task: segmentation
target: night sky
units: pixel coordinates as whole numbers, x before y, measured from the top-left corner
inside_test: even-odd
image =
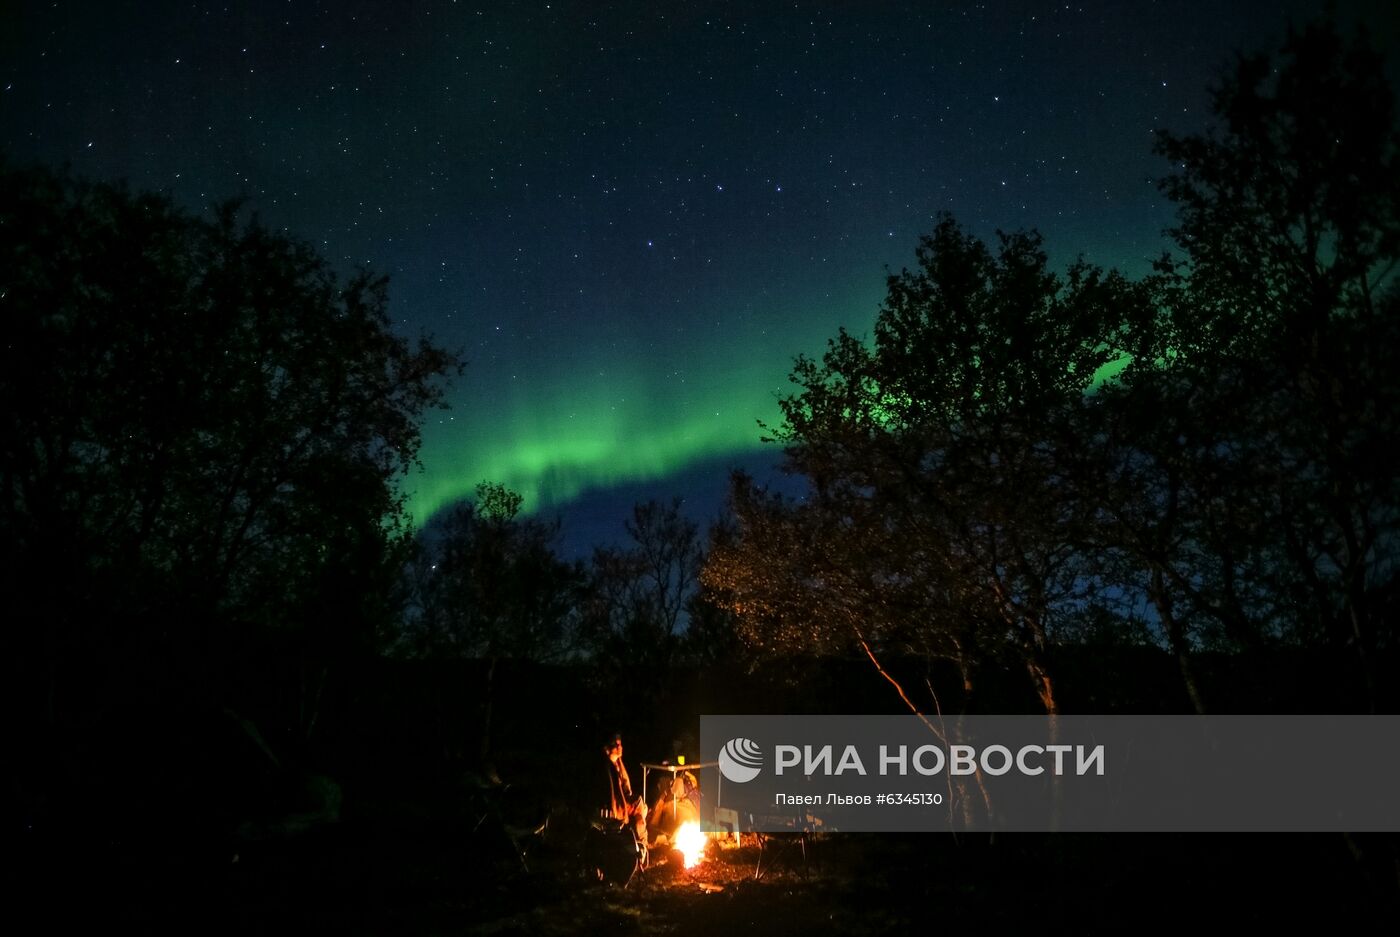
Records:
[[[1302,21],[1322,9],[1319,3],[676,3],[296,2],[0,4],[0,148],[12,162],[69,163],[77,173],[164,191],[191,210],[243,194],[266,221],[316,243],[340,269],[362,264],[391,274],[391,310],[405,334],[429,333],[469,361],[449,411],[431,415],[411,505],[419,521],[488,478],[523,492],[531,509],[564,510],[573,538],[594,536],[637,497],[677,493],[708,509],[733,465],[765,466],[756,419],[773,420],[793,355],[818,351],[840,325],[865,332],[884,292],[884,267],[911,263],[916,240],[945,209],[986,237],[997,228],[1039,227],[1057,264],[1076,256],[1139,273],[1167,245],[1160,234],[1174,216],[1153,182],[1166,168],[1151,152],[1154,128],[1197,131],[1206,123],[1206,88],[1236,50],[1276,47],[1289,16]],[[1387,4],[1341,4],[1343,23],[1365,17],[1379,46],[1393,50],[1396,28]]]

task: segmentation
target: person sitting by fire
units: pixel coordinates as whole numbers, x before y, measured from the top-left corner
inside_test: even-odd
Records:
[[[631,782],[623,760],[623,745],[621,735],[614,733],[604,747],[607,776],[607,798],[604,808],[605,814],[614,821],[631,826],[638,842],[646,844],[646,828],[641,795],[633,793]]]

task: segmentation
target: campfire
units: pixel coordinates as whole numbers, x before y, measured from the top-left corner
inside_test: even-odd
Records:
[[[653,805],[648,820],[648,826],[659,833],[669,846],[680,853],[686,870],[694,869],[702,863],[709,836],[701,829],[701,798],[697,773],[703,768],[714,768],[718,762],[688,765],[682,756],[676,763],[643,764],[643,789],[654,795]],[[653,772],[663,773],[664,780],[654,790],[648,782],[648,775]]]
[[[674,845],[683,855],[685,869],[692,869],[702,861],[707,839],[706,834],[701,831],[699,823],[694,821],[687,821],[678,828],[674,838]]]

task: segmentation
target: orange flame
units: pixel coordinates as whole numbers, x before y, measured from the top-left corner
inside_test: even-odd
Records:
[[[689,821],[682,824],[677,831],[673,841],[675,846],[684,856],[684,867],[689,870],[699,864],[703,858],[703,854],[707,839],[705,835],[700,829],[699,824],[693,821]]]

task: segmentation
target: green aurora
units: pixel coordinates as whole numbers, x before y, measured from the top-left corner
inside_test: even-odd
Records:
[[[569,357],[564,351],[532,364],[535,374],[530,381],[499,382],[493,387],[473,378],[471,363],[450,411],[433,414],[424,428],[421,458],[424,468],[407,483],[409,512],[419,526],[444,506],[470,496],[480,481],[498,482],[522,494],[527,512],[562,505],[587,490],[662,478],[700,460],[733,455],[737,461],[762,447],[760,421],[773,425],[779,417],[778,398],[788,390],[787,375],[797,353],[818,354],[841,325],[860,334],[868,330],[885,289],[878,275],[842,295],[798,305],[822,314],[780,315],[768,319],[787,323],[763,329],[732,328],[735,341],[679,345],[661,353],[636,354],[635,349]],[[484,401],[475,407],[461,401]]]

